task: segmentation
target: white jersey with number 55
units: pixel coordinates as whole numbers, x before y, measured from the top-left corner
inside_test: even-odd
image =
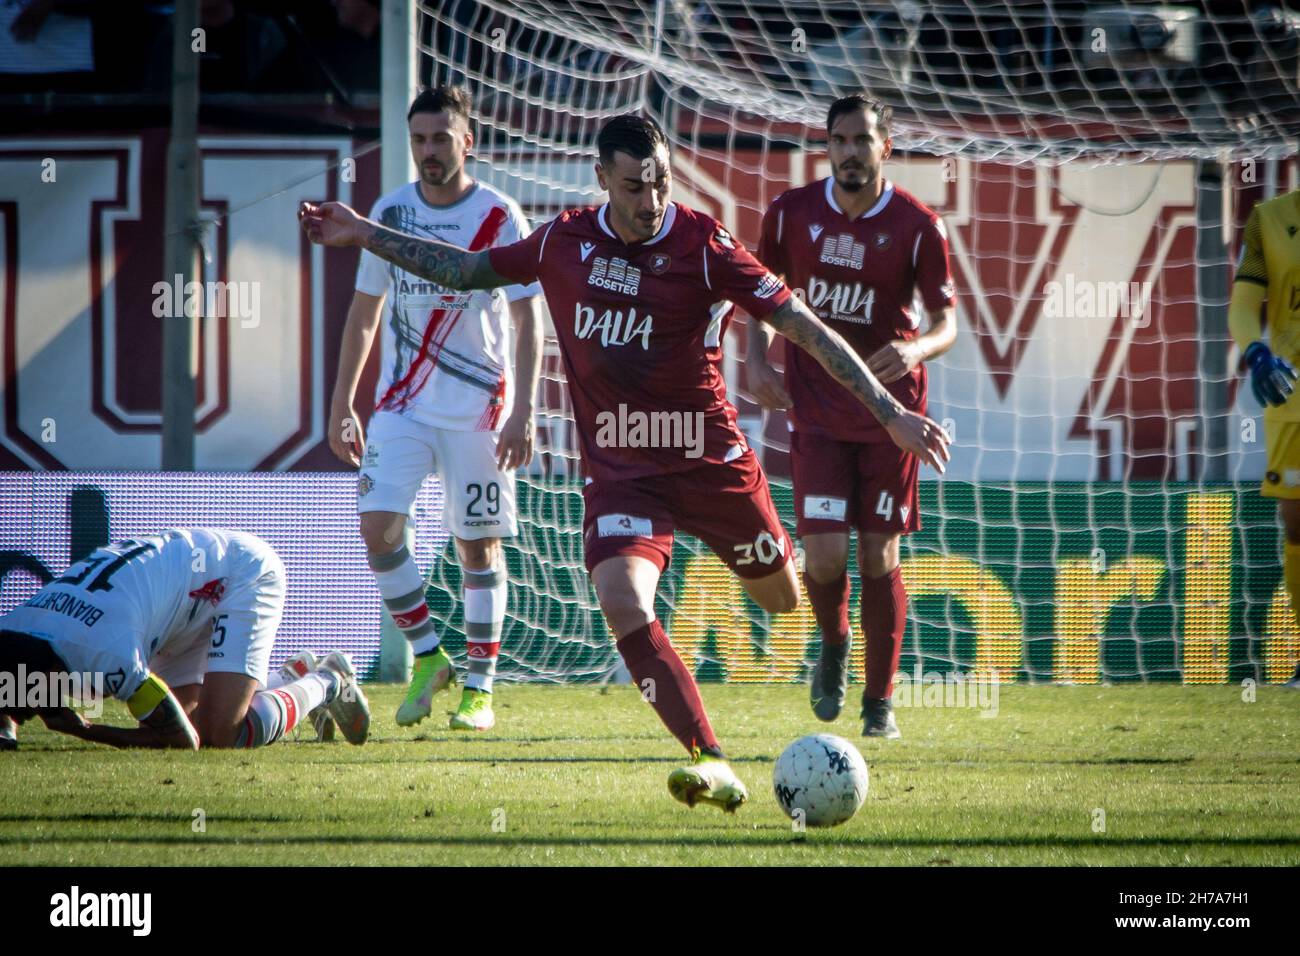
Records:
[[[243,672],[265,683],[270,650],[282,611],[285,588],[284,565],[268,544],[254,535],[238,531],[207,529],[173,529],[99,548],[0,620],[0,629],[20,631],[48,641],[73,673],[103,673],[106,689],[114,698],[129,699],[151,670],[173,686],[201,682],[205,671]]]

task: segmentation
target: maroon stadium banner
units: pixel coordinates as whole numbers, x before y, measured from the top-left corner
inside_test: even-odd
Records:
[[[337,199],[367,211],[378,193],[378,152],[347,136],[206,135],[201,138],[204,230],[201,285],[187,290],[163,273],[166,130],[0,140],[0,402],[0,469],[148,469],[160,466],[162,322],[197,306],[199,312],[196,466],[205,470],[329,470],[343,467],[328,450],[325,431],[340,339],[351,295],[357,251],[312,248],[297,230],[297,203]],[[970,480],[1197,479],[1199,396],[1195,239],[1195,167],[1192,163],[1015,167],[914,155],[890,160],[886,174],[945,216],[960,307],[958,344],[931,372],[931,414],[959,433],[953,476]],[[720,218],[752,247],[766,204],[783,189],[827,175],[824,154],[787,143],[781,148],[745,143],[676,151],[676,198]],[[1235,169],[1222,268],[1230,273],[1236,232],[1257,198],[1296,185],[1296,165]],[[743,322],[736,322],[729,345],[729,376],[744,419],[759,420],[743,382]],[[1263,446],[1233,429],[1231,477],[1250,479]],[[783,475],[784,422],[775,414],[767,422],[769,468]],[[357,411],[369,416],[375,368],[372,362],[358,392]],[[1259,415],[1247,396],[1230,397],[1243,418]],[[536,219],[555,213],[524,198],[525,210]],[[480,164],[474,174],[489,177],[502,164]],[[514,156],[515,183],[528,177]]]

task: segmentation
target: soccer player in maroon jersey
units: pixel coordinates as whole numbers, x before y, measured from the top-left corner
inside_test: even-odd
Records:
[[[668,789],[683,803],[706,802],[732,811],[747,799],[745,787],[726,763],[693,680],[654,613],[654,596],[677,529],[699,537],[738,575],[752,600],[772,614],[794,609],[800,597],[790,541],[775,510],[764,474],[740,430],[720,373],[721,343],[735,302],[804,347],[869,408],[899,445],[941,470],[949,438],[937,424],[900,406],[845,341],[822,323],[714,219],[669,200],[671,184],[667,139],[654,122],[628,114],[608,121],[598,135],[596,176],[610,198],[604,206],[566,211],[522,241],[479,253],[398,233],[336,203],[304,204],[299,216],[311,241],[333,246],[358,245],[414,274],[459,290],[541,281],[562,353],[586,477],[584,527],[585,562],[600,604],[628,670],[671,733],[692,753],[693,763],[672,773]]]
[[[900,538],[920,528],[918,477],[920,460],[865,411],[855,395],[804,351],[787,342],[784,355],[784,384],[766,358],[771,335],[755,324],[748,341],[749,382],[758,401],[766,407],[788,409],[797,530],[805,550],[804,580],[823,640],[810,691],[813,712],[825,722],[838,718],[848,689],[847,666],[850,643],[847,564],[850,529],[857,528],[866,672],[862,706],[865,736],[899,737],[890,699],[905,627],[907,598],[899,567]],[[909,193],[884,180],[882,168],[891,151],[889,108],[857,93],[833,102],[826,123],[832,177],[786,191],[773,202],[763,221],[758,258],[802,294],[818,317],[848,341],[901,406],[920,414],[926,413],[927,374],[923,362],[946,352],[956,339],[955,300],[944,227],[937,215]],[[923,334],[912,305],[918,296],[930,323]]]

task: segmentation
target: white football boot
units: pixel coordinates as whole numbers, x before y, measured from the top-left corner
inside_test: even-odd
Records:
[[[283,678],[290,682],[313,672],[317,669],[318,663],[312,651],[304,650],[292,656],[282,664],[280,671]],[[325,704],[312,710],[308,715],[319,742],[332,741],[335,737],[335,723]]]
[[[319,662],[319,669],[332,671],[340,680],[341,686],[338,693],[328,704],[329,711],[345,739],[350,743],[356,745],[364,744],[367,740],[371,717],[368,701],[357,680],[349,659],[343,652],[333,651]]]

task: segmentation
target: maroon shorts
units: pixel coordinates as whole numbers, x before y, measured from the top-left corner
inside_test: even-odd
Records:
[[[810,534],[844,532],[854,528],[863,533],[908,534],[921,528],[918,503],[919,459],[890,442],[874,443],[844,442],[824,437],[791,432],[791,459],[797,533],[801,536]]]
[[[584,550],[588,572],[610,557],[628,555],[646,557],[664,570],[670,562],[675,530],[696,536],[741,578],[762,578],[779,570],[793,557],[793,544],[778,515],[764,474],[752,450],[728,463],[710,463],[682,472],[609,482],[593,481],[584,486]]]

